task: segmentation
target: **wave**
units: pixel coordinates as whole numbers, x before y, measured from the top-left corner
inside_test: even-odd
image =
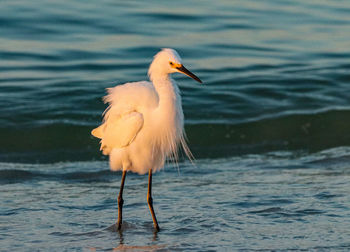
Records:
[[[212,175],[219,172],[228,171],[244,171],[248,172],[252,169],[258,169],[263,173],[270,173],[277,169],[290,170],[298,170],[298,174],[324,176],[344,176],[349,174],[350,147],[337,147],[310,154],[306,152],[284,151],[277,151],[260,154],[247,154],[238,156],[213,159],[202,159],[196,161],[196,166],[202,169],[197,169],[188,161],[180,163],[182,175],[201,176]],[[110,171],[107,161],[73,161],[49,163],[45,164],[32,163],[28,164],[15,161],[11,162],[0,162],[0,184],[28,183],[35,183],[39,181],[55,181],[61,183],[86,183],[113,182],[120,179],[121,173],[117,173]],[[294,203],[288,199],[275,199],[262,204],[268,208],[261,210],[255,213],[262,213],[279,211],[281,209],[270,209],[271,206],[277,203],[282,205]],[[321,192],[315,196],[320,199],[326,199],[338,196],[325,192]],[[168,164],[165,168],[167,173],[178,174],[179,170],[174,168],[172,164]],[[237,206],[248,208],[254,206],[254,203],[238,202]],[[137,174],[131,173],[127,176],[138,177]]]
[[[280,150],[303,150],[314,152],[331,148],[350,145],[350,135],[349,131],[350,119],[350,110],[333,110],[318,113],[306,114],[293,114],[272,118],[267,118],[254,121],[233,124],[225,123],[196,123],[185,125],[190,147],[197,158],[218,158],[250,153],[261,153]],[[47,163],[63,161],[106,160],[99,152],[99,141],[90,135],[90,131],[94,128],[95,124],[62,122],[58,121],[30,127],[18,128],[0,128],[0,162]]]
[[[105,164],[101,164],[101,162],[93,162],[90,164],[84,164],[84,162],[73,162],[75,163],[68,162],[64,163],[60,162],[59,163],[47,164],[44,165],[38,164],[4,163],[0,163],[0,184],[21,183],[28,181],[37,181],[41,180],[50,181],[61,181],[65,183],[84,182],[97,182],[111,180],[113,177]]]

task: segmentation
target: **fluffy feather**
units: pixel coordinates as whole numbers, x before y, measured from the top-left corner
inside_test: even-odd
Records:
[[[104,119],[102,125],[92,131],[92,135],[101,139],[101,149],[105,155],[110,155],[110,164],[111,170],[129,170],[141,174],[147,173],[150,168],[154,172],[162,168],[167,158],[172,158],[177,160],[178,154],[178,146],[181,145],[189,158],[193,159],[185,140],[184,125],[184,118],[181,103],[181,99],[179,90],[174,80],[169,77],[170,73],[178,71],[169,64],[170,61],[181,65],[181,59],[177,53],[171,49],[162,49],[154,58],[149,70],[149,75],[151,82],[144,81],[129,83],[111,88],[107,89],[108,93],[103,99],[109,105],[104,114]]]

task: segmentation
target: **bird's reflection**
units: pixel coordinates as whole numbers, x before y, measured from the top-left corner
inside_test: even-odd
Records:
[[[132,230],[137,230],[140,226],[127,222],[123,222],[122,226],[120,230],[118,230],[118,227],[116,223],[112,225],[105,229],[106,230],[112,232],[116,234],[116,241],[118,245],[114,248],[111,249],[111,251],[123,251],[128,250],[135,251],[133,250],[148,251],[157,251],[157,250],[166,248],[167,246],[166,244],[162,244],[142,245],[134,245],[126,244],[125,236],[129,233],[132,235]],[[144,228],[148,230],[153,230],[153,232],[152,236],[149,236],[152,243],[159,241],[159,232],[156,231],[153,227],[152,223],[146,223],[148,224],[140,225]],[[90,247],[88,249],[91,251],[96,251],[102,248]]]
[[[121,229],[118,229],[117,223],[114,224],[107,228],[105,229],[111,232],[115,232],[119,238],[119,244],[122,245],[124,244],[124,232],[128,230],[135,229],[137,229],[137,226],[127,222],[123,222]],[[157,241],[158,239],[158,231],[152,228],[154,227],[150,224],[148,226],[148,224],[144,226],[147,229],[152,229],[153,233],[152,237],[152,241]]]
[[[124,241],[123,230],[118,230],[119,240],[119,245],[124,245]]]

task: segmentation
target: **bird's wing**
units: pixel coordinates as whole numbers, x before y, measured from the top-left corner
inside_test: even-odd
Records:
[[[110,103],[104,114],[104,120],[102,125],[92,131],[91,134],[96,137],[101,139],[101,149],[106,156],[114,148],[122,148],[127,146],[132,143],[132,142],[142,128],[144,120],[143,113],[149,109],[154,108],[158,105],[158,96],[154,88],[152,83],[145,81],[138,82],[133,82],[106,89],[108,93],[103,99],[105,103]]]
[[[106,119],[102,125],[92,131],[91,134],[96,137],[101,139],[101,149],[105,155],[109,154],[113,148],[122,148],[127,146],[131,144],[134,140],[139,132],[142,128],[144,121],[143,115],[137,111],[133,111],[122,114],[113,114],[112,111],[107,111],[108,115]]]

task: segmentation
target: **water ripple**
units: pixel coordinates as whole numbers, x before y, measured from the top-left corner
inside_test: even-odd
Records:
[[[15,0],[2,2],[0,10],[0,157],[1,217],[0,234],[3,250],[118,250],[168,250],[172,251],[237,250],[249,251],[272,250],[345,250],[349,248],[349,173],[350,77],[349,73],[350,5],[345,1],[238,1],[204,1],[193,6],[183,1],[126,1],[51,1]],[[128,173],[125,191],[125,220],[122,233],[114,232],[120,173],[110,173],[107,158],[99,154],[99,142],[90,136],[90,130],[100,123],[105,106],[101,100],[106,88],[122,83],[147,79],[147,70],[154,54],[163,46],[178,49],[186,66],[203,80],[204,85],[197,85],[190,78],[177,74],[173,76],[178,82],[182,93],[188,139],[196,160],[196,167],[180,160],[179,169],[167,166],[164,172],[155,174],[153,191],[156,211],[163,231],[154,235],[146,201],[147,178]]]

